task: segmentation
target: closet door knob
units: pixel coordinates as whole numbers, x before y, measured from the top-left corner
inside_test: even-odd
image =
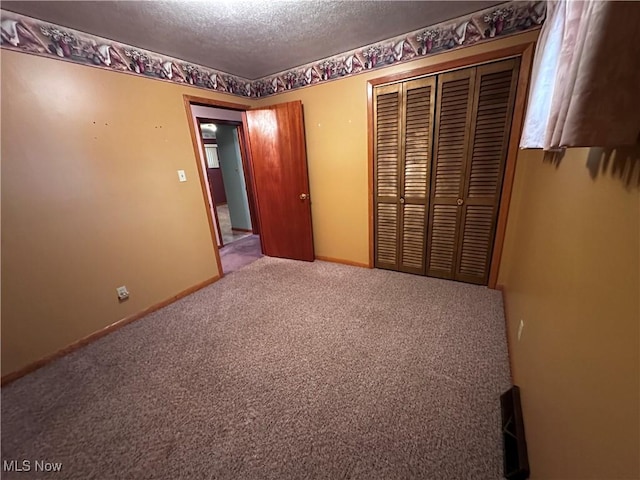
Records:
[[[464,202],[463,199],[459,199],[461,198],[457,199],[457,205],[463,205]]]
[[[404,204],[405,203],[405,199],[402,197],[401,196],[399,200],[400,204]]]
[[[304,200],[308,198],[308,195],[305,193],[301,193],[303,194],[300,194],[299,198],[302,200]]]

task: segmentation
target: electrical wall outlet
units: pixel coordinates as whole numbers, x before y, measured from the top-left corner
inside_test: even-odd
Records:
[[[521,318],[520,323],[518,328],[517,337],[517,338],[519,342],[524,328],[524,322]]]
[[[125,300],[129,298],[129,292],[126,287],[127,286],[116,287],[117,295],[119,300]]]
[[[180,182],[185,182],[187,181],[186,174],[184,170],[178,170],[178,177]]]

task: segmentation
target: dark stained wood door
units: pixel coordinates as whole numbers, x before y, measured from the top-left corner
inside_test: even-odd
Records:
[[[429,171],[431,163],[431,141],[433,126],[435,90],[435,76],[402,83],[376,87],[374,105],[374,141],[375,267],[419,274],[425,274],[425,238],[429,193]]]
[[[511,59],[477,67],[473,100],[473,116],[469,138],[469,149],[462,194],[461,217],[460,221],[455,274],[455,280],[486,285],[488,280],[490,260],[493,249],[494,239],[511,126],[519,64],[518,59]]]
[[[224,188],[224,184],[220,168],[207,168],[207,175],[211,191],[213,195],[215,204],[217,205],[227,204],[226,193]]]
[[[395,84],[376,88],[375,94],[374,111],[375,124],[374,129],[374,156],[375,160],[374,164],[375,246],[375,267],[380,268],[398,270],[399,262],[398,250],[399,240],[399,173],[401,161],[401,136],[402,84]]]
[[[402,94],[403,105],[402,120],[400,186],[401,194],[400,201],[400,213],[399,270],[410,273],[425,274],[426,226],[427,221],[429,190],[429,173],[432,155],[431,146],[432,138],[436,83],[435,78],[429,77],[403,83]]]
[[[251,156],[252,168],[263,253],[268,256],[310,261],[314,261],[314,252],[308,176],[302,103],[298,101],[247,111],[245,118]]]
[[[472,120],[475,67],[439,75],[435,117],[434,152],[431,182],[430,214],[429,219],[427,257],[427,275],[442,278],[453,279],[455,275],[460,216],[461,194],[464,184],[468,150],[470,125]]]
[[[488,278],[501,190],[512,117],[519,63],[516,58],[438,75],[438,87],[433,167],[427,254],[427,275],[486,285]]]

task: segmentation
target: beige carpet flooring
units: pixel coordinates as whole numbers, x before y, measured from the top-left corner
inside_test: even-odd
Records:
[[[4,473],[2,479],[56,478],[73,479],[418,479],[490,480],[502,478],[499,395],[510,386],[501,294],[482,287],[386,271],[357,268],[321,262],[308,263],[263,257],[220,281],[138,321],[15,382],[2,389],[2,460],[43,460],[62,463],[62,473]]]

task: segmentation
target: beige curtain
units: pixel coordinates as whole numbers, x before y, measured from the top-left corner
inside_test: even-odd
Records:
[[[589,1],[556,1],[548,3],[547,20],[543,26],[535,54],[528,105],[520,148],[542,148],[549,150],[580,146],[615,147],[640,143],[640,2]]]

